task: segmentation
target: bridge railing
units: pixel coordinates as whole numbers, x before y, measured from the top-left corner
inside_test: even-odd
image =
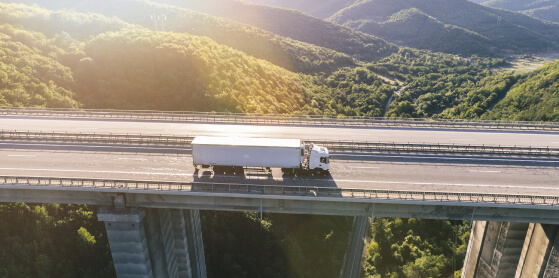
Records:
[[[348,141],[307,140],[328,147],[330,151],[337,152],[387,153],[404,153],[437,154],[464,155],[483,155],[498,156],[521,157],[532,157],[559,158],[559,148],[542,147],[474,145],[440,144],[412,143]],[[47,132],[13,131],[0,130],[0,141],[50,142],[76,143],[87,144],[109,144],[178,146],[189,148],[194,136],[122,134]]]
[[[16,190],[18,186],[49,187],[90,188],[95,188],[101,191],[109,191],[113,189],[121,189],[147,191],[166,191],[170,193],[175,192],[191,192],[222,193],[232,194],[232,198],[236,194],[245,194],[265,196],[297,196],[314,198],[323,197],[329,197],[324,201],[340,199],[370,200],[399,201],[413,201],[445,204],[446,203],[460,203],[464,205],[525,205],[541,207],[551,207],[559,209],[559,196],[553,196],[506,194],[472,193],[462,192],[409,191],[374,189],[353,189],[329,187],[274,185],[255,185],[223,183],[214,183],[194,182],[190,183],[172,182],[125,180],[95,179],[69,178],[39,177],[7,176],[0,176],[0,186],[12,186]],[[391,187],[387,183],[386,187]]]
[[[325,126],[357,126],[406,127],[457,128],[502,129],[526,130],[559,131],[559,123],[551,122],[502,121],[482,120],[452,119],[412,118],[390,118],[355,116],[302,115],[268,114],[246,113],[231,113],[180,111],[127,110],[93,109],[34,108],[0,107],[0,115],[17,116],[51,117],[72,118],[95,118],[129,120],[176,121],[214,123],[261,124],[302,125]]]
[[[46,142],[67,143],[97,144],[136,145],[189,146],[194,137],[190,136],[162,135],[123,134],[103,133],[79,133],[57,132],[43,132],[21,131],[14,131],[0,130],[0,141]]]

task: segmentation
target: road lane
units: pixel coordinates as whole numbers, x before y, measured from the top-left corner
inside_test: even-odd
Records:
[[[426,143],[487,145],[559,147],[559,132],[499,131],[429,129],[407,128],[340,127],[279,126],[218,124],[184,123],[154,122],[142,121],[92,120],[87,119],[77,120],[61,119],[0,117],[0,129],[5,130],[55,132],[110,133],[124,134],[167,135],[211,135],[257,137],[294,138],[317,140],[340,140],[373,141],[407,143]]]
[[[275,168],[271,176],[257,171],[248,171],[245,176],[213,176],[212,171],[195,171],[192,165],[192,157],[187,154],[139,153],[116,152],[14,150],[0,149],[0,175],[9,175],[63,177],[149,180],[162,181],[197,182],[306,186],[399,190],[494,193],[518,194],[559,195],[559,169],[558,165],[497,165],[473,163],[471,164],[415,161],[411,158],[403,161],[378,161],[373,159],[351,160],[333,158],[331,164],[331,176],[323,177],[302,177],[282,176],[279,170]]]

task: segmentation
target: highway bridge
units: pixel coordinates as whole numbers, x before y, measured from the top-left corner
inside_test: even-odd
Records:
[[[559,255],[556,250],[559,201],[559,125],[546,123],[417,120],[353,119],[200,113],[168,113],[153,111],[129,111],[45,109],[0,109],[0,202],[79,203],[100,206],[99,219],[105,222],[118,275],[197,277],[206,277],[198,209],[357,216],[355,226],[342,277],[358,277],[365,226],[368,217],[405,217],[473,220],[472,235],[463,277],[527,277],[534,273],[544,277],[555,277]],[[331,175],[324,177],[302,177],[286,176],[275,170],[269,173],[253,169],[243,176],[221,175],[193,169],[189,141],[196,135],[290,138],[321,142],[331,149]]]

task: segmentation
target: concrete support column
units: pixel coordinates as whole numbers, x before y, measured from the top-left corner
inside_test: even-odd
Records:
[[[119,278],[125,277],[128,278],[153,277],[152,269],[143,222],[145,215],[145,211],[138,209],[114,209],[100,208],[98,215],[99,221],[104,221],[116,272]]]
[[[527,235],[523,247],[521,260],[518,265],[515,277],[559,277],[559,235],[558,230],[559,226],[555,225],[535,224],[530,224],[530,231]]]
[[[191,262],[190,263],[192,269],[193,277],[206,277],[207,275],[206,270],[205,257],[202,234],[202,230],[199,210],[184,210],[185,223],[187,227],[186,232],[187,236],[188,246],[190,257]]]
[[[464,265],[462,277],[486,277],[490,278],[503,277],[514,277],[522,252],[527,232],[529,228],[529,224],[525,223],[499,222],[495,222],[475,221],[472,226],[472,235],[470,239],[467,257]]]
[[[205,278],[206,272],[199,210],[146,209],[128,208],[100,208],[98,215],[99,221],[104,221],[107,231],[110,246],[118,278],[125,277],[182,277]]]
[[[476,269],[477,264],[481,253],[481,249],[485,232],[487,221],[473,221],[472,225],[470,238],[462,272],[462,278],[469,278],[474,277]]]
[[[355,216],[354,219],[353,229],[352,233],[350,237],[349,244],[347,251],[345,255],[340,277],[345,278],[355,278],[360,277],[361,272],[362,268],[362,262],[365,244],[365,239],[368,228],[369,221],[368,220],[368,216]]]
[[[146,212],[145,224],[146,235],[148,239],[148,244],[149,252],[153,267],[154,277],[178,277],[178,263],[175,254],[175,248],[174,237],[169,209],[147,209]]]
[[[178,269],[180,278],[181,277],[189,278],[192,277],[192,272],[190,256],[188,246],[188,242],[186,232],[187,229],[184,216],[183,210],[172,209],[170,215],[171,213],[171,220],[173,228],[174,239],[175,243],[175,252],[179,265]]]

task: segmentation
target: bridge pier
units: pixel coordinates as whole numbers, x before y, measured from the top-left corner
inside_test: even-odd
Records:
[[[158,209],[118,208],[100,207],[98,214],[98,220],[105,222],[106,229],[117,276],[118,277],[190,277],[195,278],[206,277],[206,272],[199,210],[173,209]]]
[[[486,221],[473,221],[472,226],[472,232],[462,274],[462,278],[479,277],[495,278],[500,277],[513,277],[517,278],[532,277],[559,277],[559,225]]]
[[[369,222],[368,216],[355,216],[354,219],[353,228],[345,256],[340,276],[342,278],[356,278],[361,276],[362,264],[363,256],[365,245],[365,238],[367,234]]]

